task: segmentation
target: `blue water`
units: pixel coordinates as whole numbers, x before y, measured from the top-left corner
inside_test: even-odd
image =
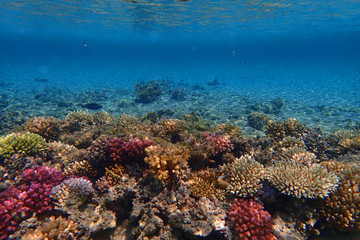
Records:
[[[280,97],[288,101],[288,112],[283,114],[283,118],[294,116],[311,125],[312,120],[301,114],[296,106],[311,107],[323,105],[351,109],[350,113],[341,120],[359,120],[360,84],[360,1],[315,1],[311,2],[295,1],[201,1],[59,1],[38,1],[34,2],[3,0],[0,4],[0,60],[1,94],[25,95],[32,91],[41,91],[46,87],[53,87],[76,92],[109,88],[133,91],[135,82],[153,79],[168,80],[173,84],[181,83],[189,86],[197,84],[207,87],[206,83],[215,79],[220,81],[221,87],[209,89],[210,94],[230,93],[234,95],[246,95],[261,101]],[[37,78],[48,79],[46,83],[33,81]],[[230,97],[224,101],[232,102]],[[82,46],[85,40],[87,47]]]

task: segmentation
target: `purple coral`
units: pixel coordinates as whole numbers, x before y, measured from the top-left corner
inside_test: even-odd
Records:
[[[49,196],[52,188],[63,180],[64,178],[61,172],[55,169],[44,166],[40,166],[35,169],[28,169],[23,172],[20,182],[20,186],[16,187],[12,186],[0,194],[0,240],[5,239],[16,230],[18,224],[25,218],[29,216],[31,212],[41,213],[52,210],[53,206]]]
[[[126,140],[118,138],[114,138],[110,140],[108,144],[110,152],[110,157],[115,161],[122,161],[130,159],[139,158],[144,158],[145,156],[145,148],[146,148],[152,145],[155,145],[155,142],[151,140],[147,139],[142,139],[132,138],[128,140]]]

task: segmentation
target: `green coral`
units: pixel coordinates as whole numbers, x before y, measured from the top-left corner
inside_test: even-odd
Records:
[[[14,133],[3,136],[0,139],[0,156],[4,158],[8,159],[14,154],[32,155],[39,154],[44,152],[47,145],[45,139],[39,135],[34,133],[30,133],[26,132],[27,133]]]

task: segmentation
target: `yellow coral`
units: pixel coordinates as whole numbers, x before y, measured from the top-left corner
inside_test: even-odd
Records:
[[[8,159],[14,154],[30,155],[40,154],[44,152],[47,144],[44,138],[37,134],[31,133],[14,133],[6,135],[0,138],[0,156]]]
[[[272,185],[276,187],[279,191],[285,194],[293,196],[299,198],[305,197],[306,198],[323,198],[327,196],[337,188],[339,180],[335,173],[329,171],[323,166],[319,164],[305,165],[302,163],[297,162],[293,160],[289,160],[287,161],[283,160],[281,161],[275,162],[273,166],[268,169],[269,170],[268,179]]]
[[[262,181],[265,175],[265,171],[264,167],[251,156],[247,155],[237,159],[236,158],[234,162],[222,165],[220,169],[225,175],[225,179],[229,179],[229,184],[227,187],[227,191],[233,194],[235,194],[241,197],[247,197],[256,195],[262,187]]]
[[[150,146],[145,149],[147,155],[145,158],[145,162],[149,164],[151,170],[155,178],[156,178],[164,182],[166,182],[179,173],[182,165],[186,163],[189,157],[189,152],[185,149],[178,147],[169,147],[163,148],[159,146]]]
[[[221,188],[220,187],[218,183],[218,177],[215,172],[208,169],[191,174],[191,175],[189,182],[190,184],[190,189],[193,195],[200,198],[206,196],[204,197],[210,198],[215,196],[216,197],[221,200],[225,200],[225,190]]]

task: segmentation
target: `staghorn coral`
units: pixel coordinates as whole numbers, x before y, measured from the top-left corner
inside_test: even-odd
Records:
[[[349,162],[344,163],[336,162],[327,162],[326,167],[330,170],[336,172],[340,179],[339,187],[331,194],[322,201],[320,206],[318,209],[318,214],[325,219],[330,226],[336,229],[344,231],[349,231],[360,230],[360,188],[359,190],[360,182],[360,165]]]
[[[272,234],[273,227],[271,219],[271,215],[267,211],[263,210],[263,206],[251,199],[235,199],[230,207],[228,215],[230,219],[231,224],[238,234],[239,238],[245,240],[274,240],[277,238]]]
[[[149,164],[151,172],[153,173],[154,177],[164,182],[168,182],[170,180],[180,172],[182,165],[185,165],[189,157],[189,151],[180,147],[168,147],[164,148],[160,146],[153,146],[155,145],[147,147],[145,150],[146,152],[145,162]]]
[[[28,156],[32,156],[38,154],[40,154],[44,152],[47,145],[45,139],[40,136],[40,135],[32,133],[13,133],[8,135],[0,137],[0,156],[4,158],[10,158],[14,154],[22,154]]]
[[[91,115],[92,119],[91,120],[93,124],[97,126],[110,125],[114,123],[115,123],[115,118],[107,112],[103,111],[101,112],[96,112]]]
[[[78,206],[82,204],[91,197],[91,195],[95,194],[95,191],[93,187],[91,182],[87,179],[83,177],[72,177],[74,178],[67,179],[58,185],[52,188],[51,193],[51,197],[57,201],[57,206],[61,208],[66,207],[70,205],[74,205]]]
[[[124,176],[125,172],[126,172],[123,166],[119,165],[115,165],[107,168],[106,169],[105,175],[96,181],[95,186],[98,190],[102,192],[106,192],[109,188],[114,186],[118,184]]]
[[[294,160],[282,160],[274,163],[273,166],[268,168],[268,174],[267,178],[271,184],[277,188],[280,192],[298,198],[322,198],[326,197],[337,188],[339,180],[335,173],[329,171],[323,166],[319,164],[304,165],[303,163],[297,162]]]
[[[360,151],[360,130],[345,130],[341,131],[337,131],[332,134],[329,135],[328,140],[334,147],[335,152],[342,155],[347,153],[350,152],[355,152],[355,153]]]
[[[57,119],[53,117],[34,117],[36,118],[29,119],[24,125],[25,130],[28,132],[35,133],[41,136],[47,140],[48,141],[54,141],[58,138],[59,132],[59,123]]]
[[[221,172],[224,172],[225,180],[229,182],[229,184],[227,187],[227,191],[231,193],[242,197],[255,196],[259,192],[262,187],[262,180],[264,179],[265,171],[264,167],[252,157],[250,155],[246,155],[236,159],[234,162],[222,165],[220,168]]]
[[[48,219],[42,220],[36,228],[37,229],[27,229],[26,233],[24,234],[19,233],[18,235],[20,235],[22,240],[63,240],[61,239],[68,240],[86,239],[88,238],[83,236],[84,233],[80,227],[78,223],[72,220],[69,220],[61,216],[57,217],[51,215]]]

